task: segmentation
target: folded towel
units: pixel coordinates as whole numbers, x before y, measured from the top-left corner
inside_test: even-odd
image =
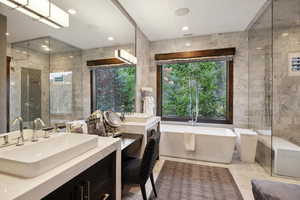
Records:
[[[184,136],[184,143],[186,151],[195,151],[195,134],[193,134],[185,133]]]
[[[143,109],[144,113],[146,113],[152,116],[156,113],[154,113],[155,107],[155,102],[153,97],[152,96],[148,96],[143,99],[144,101]]]
[[[66,124],[67,128],[67,132],[76,133],[87,134],[88,130],[87,132],[87,126],[86,122],[82,120],[78,120],[78,121],[67,122]]]

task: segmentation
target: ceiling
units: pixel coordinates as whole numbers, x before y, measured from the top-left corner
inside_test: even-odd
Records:
[[[89,49],[99,47],[113,46],[125,44],[133,43],[135,39],[135,29],[119,10],[113,4],[110,0],[90,0],[86,1],[80,0],[53,0],[51,1],[66,11],[71,8],[77,11],[77,15],[70,15],[70,28],[55,29],[36,21],[17,11],[11,9],[0,3],[0,14],[7,15],[8,25],[8,31],[10,34],[7,40],[12,43],[22,41],[48,36],[58,39],[78,48],[85,49]],[[113,36],[115,41],[108,41],[107,37]]]
[[[246,29],[248,25],[262,6],[263,6],[266,0],[120,0],[121,3],[132,17],[134,18],[138,25],[148,37],[152,41],[167,39],[178,38],[183,37],[185,33],[190,36],[191,33],[194,36],[238,31],[242,31]],[[180,8],[189,8],[190,13],[184,16],[176,16],[175,11]],[[182,31],[182,27],[189,26],[189,31]]]

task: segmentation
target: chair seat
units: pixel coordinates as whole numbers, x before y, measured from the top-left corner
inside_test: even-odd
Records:
[[[126,165],[124,166],[122,175],[123,183],[128,184],[140,184],[141,180],[140,179],[140,169],[142,160],[137,158],[133,158],[131,157],[130,159],[126,160]]]

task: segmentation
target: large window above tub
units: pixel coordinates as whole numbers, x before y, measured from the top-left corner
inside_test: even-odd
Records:
[[[162,117],[163,120],[170,121],[189,121],[197,117],[197,122],[210,123],[224,123],[228,124],[232,123],[233,104],[233,56],[223,55],[225,56],[209,56],[205,55],[205,58],[198,57],[186,59],[178,59],[158,60],[158,79],[157,83],[158,91],[158,112]]]
[[[92,80],[92,111],[99,109],[103,111],[110,110],[117,112],[122,112],[120,111],[129,112],[134,112],[135,108],[136,82],[136,66],[123,66],[119,67],[102,67],[91,70]]]

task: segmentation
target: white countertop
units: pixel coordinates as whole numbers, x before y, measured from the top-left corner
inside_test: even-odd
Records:
[[[161,118],[157,116],[155,116],[145,122],[123,122],[121,125],[120,130],[124,132],[133,133],[145,134],[144,133],[146,129],[150,128],[156,124],[161,121]]]
[[[1,200],[10,200],[14,199],[19,200],[36,200],[42,198],[56,189],[90,167],[110,154],[115,151],[121,151],[121,143],[120,139],[116,138],[111,138],[99,137],[98,142],[98,147],[95,148],[45,173],[37,177],[28,179],[9,175],[0,173],[0,188]]]

